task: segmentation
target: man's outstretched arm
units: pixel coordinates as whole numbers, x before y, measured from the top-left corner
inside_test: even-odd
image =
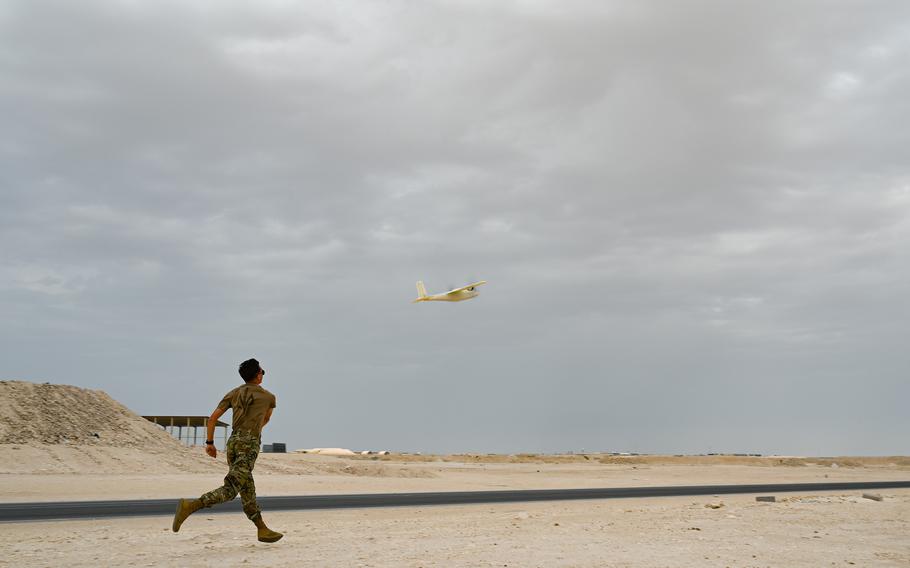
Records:
[[[226,411],[220,408],[216,408],[211,415],[207,423],[207,431],[206,440],[214,440],[214,433],[218,420]],[[207,454],[214,458],[217,456],[217,451],[214,445],[205,444],[205,450]]]

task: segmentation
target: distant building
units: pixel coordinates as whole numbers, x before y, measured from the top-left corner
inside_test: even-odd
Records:
[[[208,416],[173,416],[169,415],[163,416],[142,416],[146,419],[161,427],[186,446],[204,446]],[[215,445],[223,449],[226,445],[228,424],[217,420],[216,427]],[[217,428],[223,428],[222,437],[217,435]],[[201,432],[197,429],[201,428]]]

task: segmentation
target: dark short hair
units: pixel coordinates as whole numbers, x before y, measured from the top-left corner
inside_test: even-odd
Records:
[[[246,383],[256,378],[261,368],[258,360],[252,358],[242,362],[237,370]]]

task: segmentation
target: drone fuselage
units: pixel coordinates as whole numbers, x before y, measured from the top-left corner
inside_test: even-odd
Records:
[[[473,298],[479,295],[476,287],[486,283],[486,281],[480,281],[440,294],[427,294],[423,281],[417,281],[418,298],[412,301],[415,303],[429,301],[459,302]]]
[[[467,300],[475,297],[479,295],[478,291],[471,289],[465,289],[454,293],[429,295],[419,299],[416,301],[436,301],[457,302]]]

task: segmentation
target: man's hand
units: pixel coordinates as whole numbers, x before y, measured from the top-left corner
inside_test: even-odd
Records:
[[[208,444],[206,445],[205,446],[205,451],[210,457],[215,458],[217,457],[217,451],[214,445],[212,444]]]

